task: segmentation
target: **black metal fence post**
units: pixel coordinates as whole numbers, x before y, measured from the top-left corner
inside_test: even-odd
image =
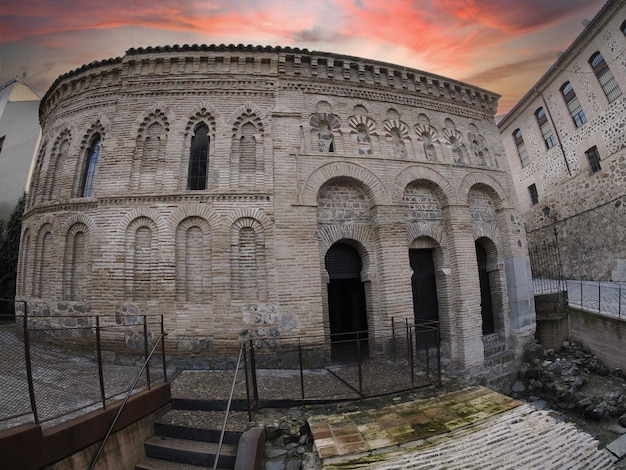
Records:
[[[253,390],[253,394],[255,406],[258,408],[259,404],[259,398],[257,380],[257,374],[255,357],[255,353],[253,340],[250,340],[250,345],[251,367],[251,371]]]
[[[357,332],[357,346],[358,368],[358,372],[359,390],[359,394],[362,395],[362,366],[360,346],[360,332]]]
[[[150,374],[150,365],[148,359],[149,357],[148,332],[147,315],[143,315],[144,319],[143,329],[144,339],[144,348],[145,360],[147,361],[146,366],[146,376],[148,391],[151,387]]]
[[[301,341],[299,336],[298,338],[298,352],[299,358],[300,376],[301,394],[301,398],[304,399],[305,398],[304,383],[304,372],[303,367],[302,352]]]
[[[413,347],[413,343],[412,332],[409,328],[407,331],[408,350],[410,366],[411,374],[411,388],[413,389],[415,386],[414,382],[415,376],[415,361]]]
[[[166,366],[165,343],[165,339],[166,335],[164,329],[164,317],[162,313],[160,316],[161,335],[162,339],[161,343],[162,353],[162,363],[163,367],[164,383],[167,383],[167,370]]]
[[[25,356],[26,368],[31,407],[35,423],[39,425],[39,420],[36,403],[34,387],[32,365],[30,351],[30,343],[28,323],[28,305],[24,300],[24,313],[23,320],[24,338]]]
[[[622,285],[620,284],[618,284],[619,288],[618,299],[618,318],[621,318],[621,311],[622,293]]]
[[[598,312],[601,312],[601,285],[599,280],[598,283]]]
[[[106,396],[104,380],[103,365],[101,346],[100,320],[99,316],[96,316],[96,347],[98,367],[98,372],[100,388],[101,397],[103,409],[106,409]]]

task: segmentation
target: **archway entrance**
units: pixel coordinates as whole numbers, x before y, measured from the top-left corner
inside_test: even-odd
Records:
[[[487,269],[488,255],[486,250],[479,242],[475,242],[478,265],[481,300],[482,331],[483,336],[495,333],[495,330],[490,281]]]
[[[362,352],[366,346],[367,332],[368,327],[366,310],[365,289],[360,277],[362,268],[361,257],[355,248],[347,243],[337,242],[327,252],[325,258],[325,266],[329,275],[328,294],[329,320],[330,325],[331,341],[333,345],[333,356],[345,350],[351,350],[356,351],[356,347],[353,341],[357,339],[365,340],[361,345]]]
[[[433,249],[409,249],[409,256],[410,265],[413,272],[411,280],[413,300],[414,315],[414,319],[416,327],[416,344],[418,348],[430,347],[435,346],[437,341],[436,332],[420,333],[419,324],[439,320],[438,303],[435,270],[433,253]]]

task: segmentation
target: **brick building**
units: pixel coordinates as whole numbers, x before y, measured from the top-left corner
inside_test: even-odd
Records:
[[[571,279],[626,281],[626,93],[626,4],[620,0],[610,0],[590,22],[585,21],[584,30],[534,86],[498,125],[510,167],[531,246],[539,247],[553,239],[556,225],[564,277]]]
[[[182,353],[218,352],[243,337],[259,337],[279,345],[281,337],[302,336],[304,341],[319,341],[323,335],[390,326],[392,320],[439,319],[443,350],[454,368],[477,374],[505,373],[485,361],[485,343],[499,343],[511,359],[533,338],[535,322],[527,247],[504,152],[494,120],[498,96],[472,86],[416,70],[358,58],[297,49],[242,46],[179,46],[128,50],[125,57],[92,63],[58,78],[44,97],[39,111],[44,134],[24,221],[17,296],[28,301],[32,314],[108,314],[163,313],[170,346]]]

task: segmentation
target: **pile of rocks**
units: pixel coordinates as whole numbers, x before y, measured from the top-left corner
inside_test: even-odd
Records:
[[[558,354],[553,350],[544,350],[539,344],[535,344],[527,349],[523,363],[518,372],[518,379],[512,386],[510,394],[513,397],[528,400],[540,407],[548,407],[559,410],[568,410],[589,419],[600,419],[619,416],[619,424],[626,428],[626,382],[624,372],[620,369],[610,370],[595,356],[575,341],[566,341]]]

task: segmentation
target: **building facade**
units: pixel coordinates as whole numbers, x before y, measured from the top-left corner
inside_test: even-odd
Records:
[[[510,175],[494,117],[499,96],[466,84],[398,66],[351,57],[297,49],[243,46],[179,46],[129,50],[123,58],[93,63],[58,78],[44,97],[40,110],[43,138],[24,219],[17,296],[28,301],[31,314],[92,314],[163,313],[170,347],[176,353],[218,352],[244,338],[258,338],[279,346],[281,338],[301,336],[304,342],[327,342],[329,334],[389,327],[392,321],[440,320],[443,351],[455,369],[481,374],[494,365],[486,362],[485,344],[496,342],[509,352],[518,353],[533,338],[535,319],[527,247]]]
[[[28,190],[28,186],[31,176],[33,163],[36,157],[41,131],[38,120],[38,111],[40,99],[37,95],[23,80],[18,77],[0,86],[0,219],[7,220],[10,216],[23,193]]]
[[[563,274],[568,279],[581,279],[626,281],[626,5],[623,1],[610,0],[578,37],[536,84],[498,125],[512,173],[531,249],[551,242],[557,235]]]

